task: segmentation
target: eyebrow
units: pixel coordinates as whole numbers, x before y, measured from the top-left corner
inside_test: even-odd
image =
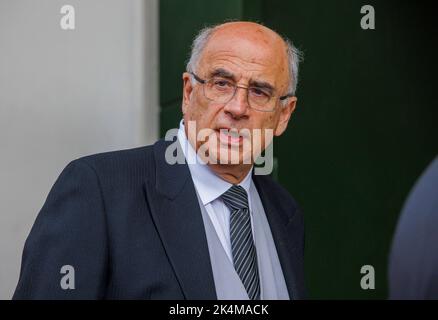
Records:
[[[236,78],[234,74],[222,68],[218,68],[210,72],[210,77],[219,77],[235,81]],[[250,80],[249,85],[249,86],[269,90],[271,93],[275,91],[275,89],[273,85],[268,82],[264,81],[256,80]]]
[[[275,89],[270,83],[263,81],[254,80],[250,80],[250,86],[255,87],[262,89],[265,89],[271,92],[271,93],[275,91]]]
[[[216,69],[211,72],[210,73],[210,77],[220,77],[232,80],[235,80],[235,75],[232,73],[222,68],[217,68],[219,69]]]

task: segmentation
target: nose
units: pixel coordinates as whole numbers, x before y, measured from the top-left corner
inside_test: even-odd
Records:
[[[230,101],[224,106],[224,111],[229,114],[234,118],[240,118],[246,115],[247,111],[249,107],[248,103],[247,88],[243,87],[237,87],[234,95]]]

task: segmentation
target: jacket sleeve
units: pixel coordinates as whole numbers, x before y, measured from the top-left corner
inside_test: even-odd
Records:
[[[104,298],[106,285],[108,252],[107,241],[106,223],[103,199],[98,178],[94,169],[83,160],[75,160],[65,168],[52,188],[36,220],[26,241],[23,254],[19,281],[13,299],[97,299]]]

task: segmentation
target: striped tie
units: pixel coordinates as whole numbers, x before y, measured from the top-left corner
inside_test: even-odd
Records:
[[[247,194],[243,187],[234,184],[230,189],[225,192],[221,197],[227,207],[230,211],[230,234],[231,246],[234,263],[234,267],[242,282],[251,300],[260,300],[260,287],[258,270],[256,249],[253,240]]]

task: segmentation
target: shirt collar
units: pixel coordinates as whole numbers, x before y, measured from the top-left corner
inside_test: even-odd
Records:
[[[232,186],[232,184],[224,180],[215,174],[198,155],[186,136],[184,125],[184,120],[181,120],[178,132],[178,140],[182,148],[185,158],[188,163],[189,169],[196,189],[204,206],[218,198]],[[247,175],[238,185],[242,186],[248,194],[252,179],[252,167]]]

